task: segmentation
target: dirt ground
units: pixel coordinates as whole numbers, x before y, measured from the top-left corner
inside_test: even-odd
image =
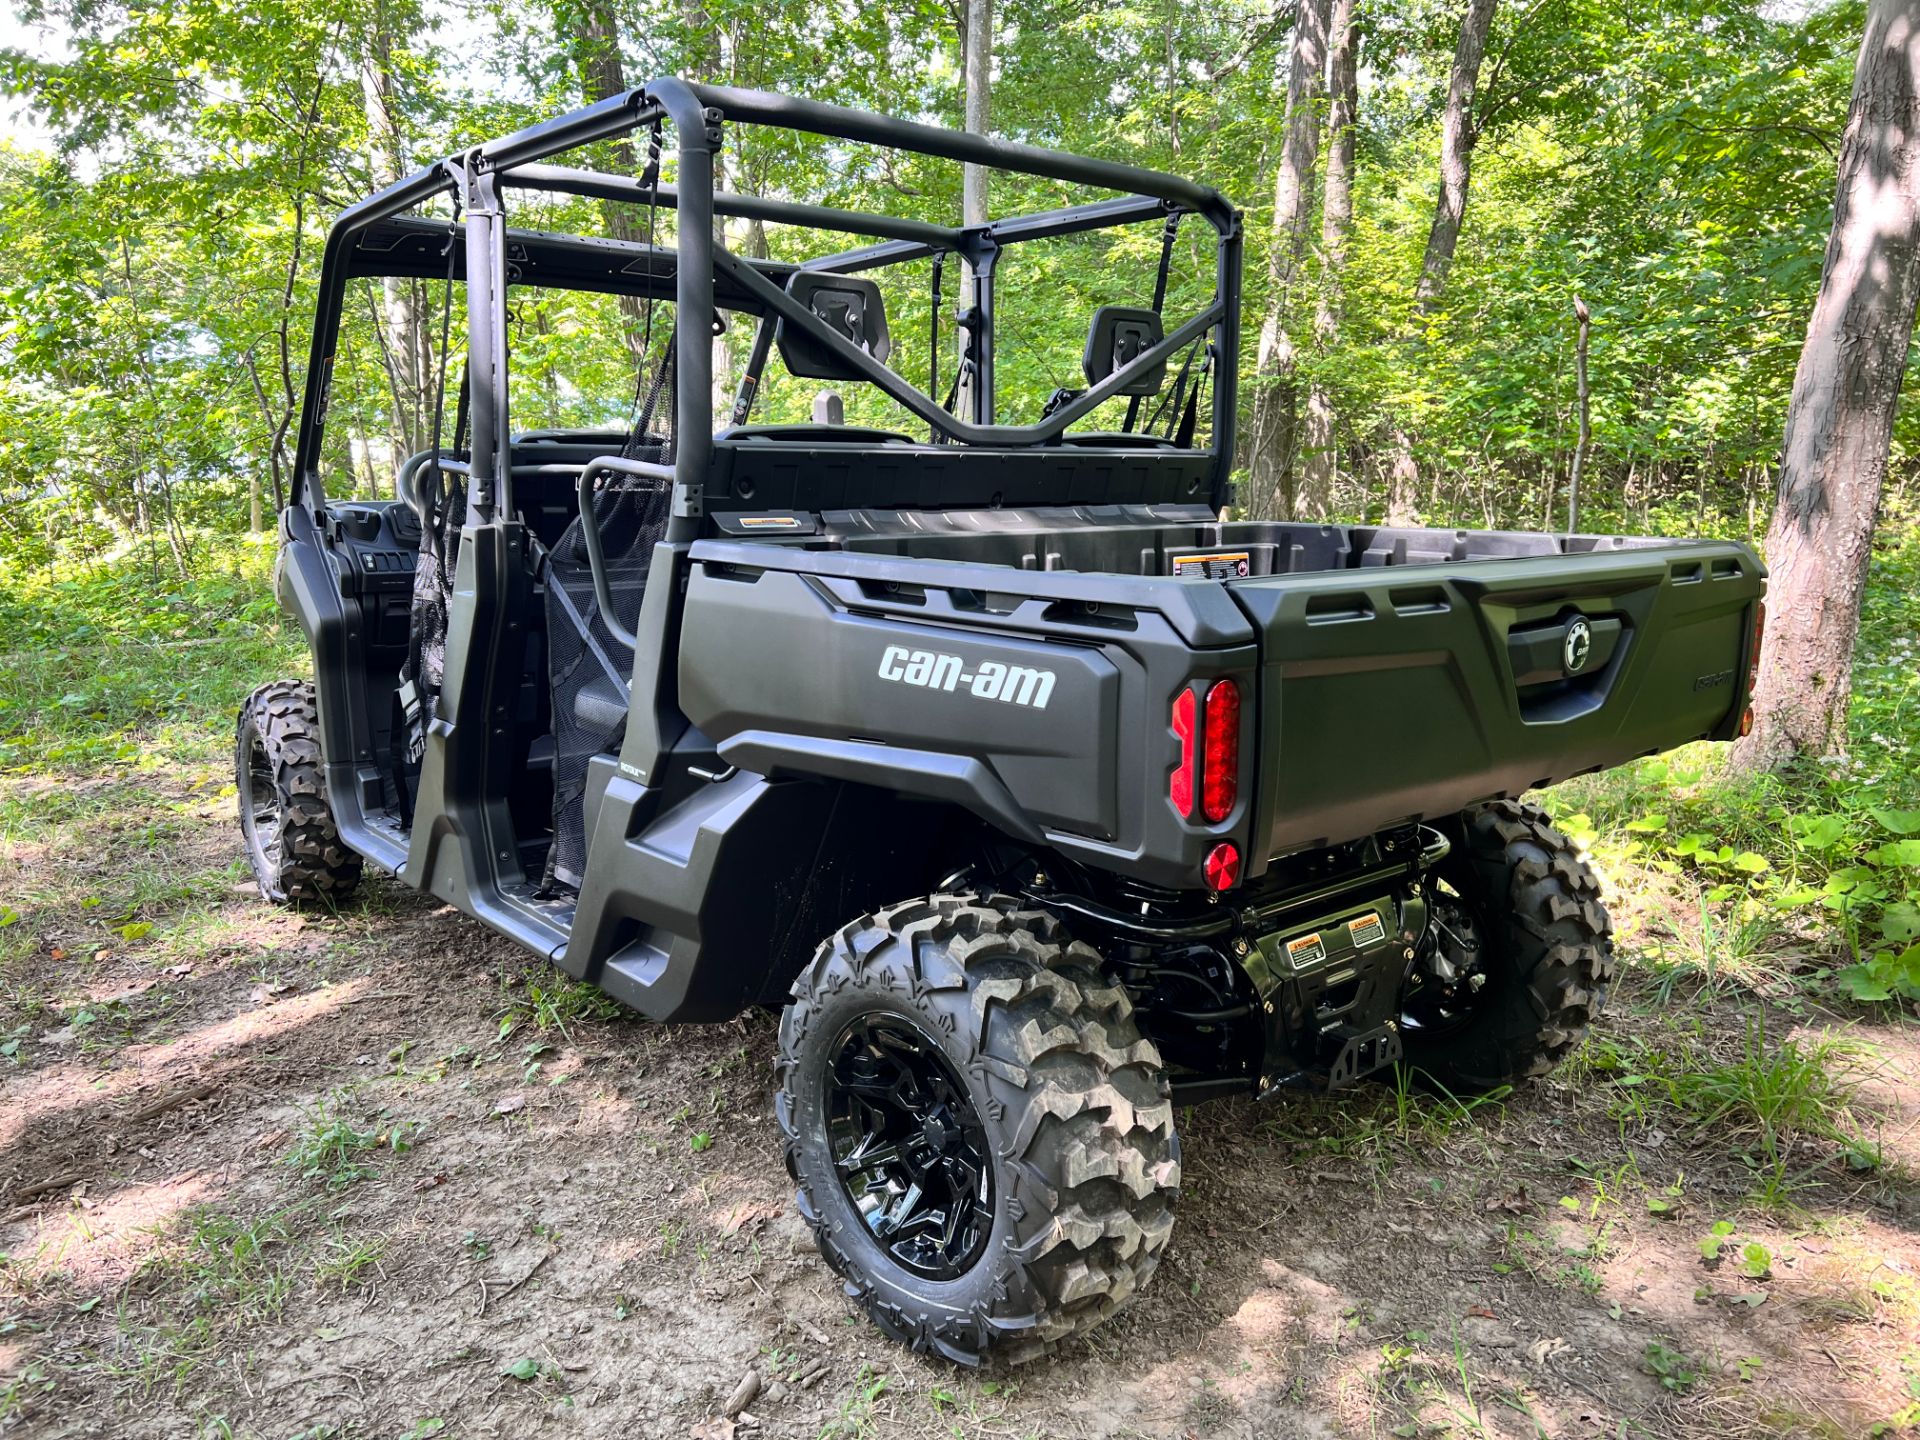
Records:
[[[1856,1170],[1833,1144],[1787,1141],[1784,1199],[1756,1201],[1763,1141],[1733,1118],[1705,1124],[1653,1103],[1610,1056],[1672,1047],[1736,1059],[1754,1040],[1755,999],[1730,983],[1659,990],[1651,970],[1631,967],[1595,1042],[1557,1078],[1469,1113],[1376,1085],[1345,1099],[1223,1103],[1181,1114],[1186,1179],[1176,1236],[1152,1284],[1111,1324],[1048,1362],[972,1373],[905,1354],[855,1316],[794,1213],[770,1109],[772,1017],[678,1030],[620,1017],[473,923],[379,877],[340,915],[287,914],[250,893],[220,775],[177,770],[70,785],[0,780],[16,819],[0,842],[0,1031],[0,1435],[45,1437],[804,1437],[1861,1436],[1899,1432],[1920,1389],[1920,1195],[1910,1169],[1920,1053],[1903,1029],[1799,1009],[1770,1011],[1766,1043],[1832,1028],[1873,1047],[1851,1058],[1854,1113],[1881,1163]],[[1657,901],[1621,888],[1612,898],[1641,945],[1658,932]],[[751,1372],[760,1389],[733,1420],[727,1402]]]

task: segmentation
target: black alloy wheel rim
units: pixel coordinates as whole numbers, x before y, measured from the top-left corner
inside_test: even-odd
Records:
[[[915,1275],[936,1280],[958,1279],[982,1257],[993,1226],[994,1195],[990,1145],[964,1084],[937,1044],[905,1018],[888,1015],[865,1015],[848,1026],[831,1048],[824,1095],[829,1148],[843,1192],[879,1247],[895,1263]]]
[[[1492,988],[1486,966],[1487,929],[1477,909],[1459,894],[1430,885],[1427,897],[1428,927],[1419,957],[1411,964],[1401,1003],[1401,1024],[1407,1032],[1429,1036],[1444,1035],[1464,1027],[1478,1011]],[[1445,981],[1426,969],[1427,956],[1436,948],[1444,951],[1457,968],[1453,980]]]
[[[281,857],[284,814],[274,770],[261,737],[254,732],[249,734],[244,775],[245,789],[241,797],[241,809],[246,837],[259,860],[269,874],[277,872]]]

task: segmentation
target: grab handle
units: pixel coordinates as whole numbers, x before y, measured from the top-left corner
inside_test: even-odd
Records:
[[[593,500],[595,482],[603,475],[621,474],[659,481],[670,488],[674,482],[674,470],[669,466],[610,455],[594,459],[581,469],[578,482],[579,509],[594,591],[603,622],[612,637],[631,650],[638,650],[638,634],[622,625],[616,612]]]

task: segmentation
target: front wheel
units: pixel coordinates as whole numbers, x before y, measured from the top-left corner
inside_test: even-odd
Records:
[[[283,680],[263,685],[249,696],[238,716],[235,759],[240,824],[249,860],[263,898],[287,904],[337,904],[350,894],[361,878],[362,860],[339,837],[326,795],[319,724],[312,686],[303,681]]]
[[[1465,843],[1436,871],[1429,889],[1428,931],[1403,999],[1401,1023],[1407,1065],[1454,1094],[1479,1094],[1549,1072],[1573,1050],[1602,1009],[1615,968],[1611,927],[1597,878],[1573,845],[1537,807],[1501,800],[1463,816]]]
[[[797,981],[781,1022],[777,1111],[800,1211],[828,1262],[881,1330],[916,1349],[972,1365],[992,1352],[1028,1359],[1103,1321],[1150,1276],[1169,1237],[1180,1179],[1179,1148],[1159,1054],[1138,1032],[1125,991],[1103,979],[1094,951],[1070,940],[1053,917],[1002,897],[946,894],[895,906],[850,924],[824,943]]]

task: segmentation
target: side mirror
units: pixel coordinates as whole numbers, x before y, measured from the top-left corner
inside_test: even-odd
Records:
[[[884,365],[891,351],[890,335],[880,291],[876,283],[857,277],[803,270],[794,273],[787,286],[788,293],[811,311],[816,319]],[[865,378],[843,363],[823,342],[782,318],[776,329],[776,342],[787,370],[796,377],[856,382]]]

